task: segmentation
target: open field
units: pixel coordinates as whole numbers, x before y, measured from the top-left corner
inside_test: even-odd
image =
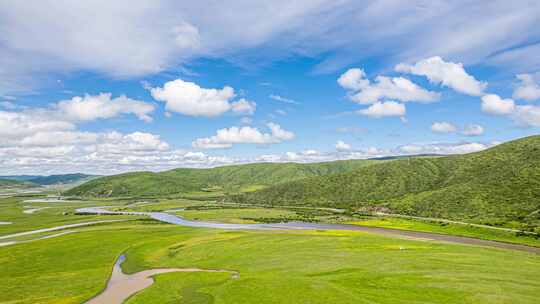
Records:
[[[25,231],[46,228],[68,224],[104,220],[111,220],[111,218],[106,216],[92,215],[84,216],[74,215],[75,209],[85,206],[91,206],[110,205],[111,202],[107,202],[91,201],[87,202],[79,201],[72,201],[48,203],[38,202],[27,203],[23,202],[28,198],[14,198],[0,199],[0,221],[7,221],[12,223],[8,225],[0,225],[0,236]],[[32,206],[32,208],[39,208],[48,207],[47,209],[43,209],[31,214],[23,212],[28,209],[24,206]],[[129,218],[134,218],[133,216],[129,217],[123,217],[121,216],[114,219]]]
[[[87,206],[109,206],[114,210],[137,211],[166,211],[193,219],[230,223],[256,223],[279,218],[286,220],[306,218],[324,222],[331,218],[348,219],[338,210],[324,210],[305,208],[264,208],[253,206],[237,206],[210,201],[181,199],[148,201],[103,199],[90,201],[23,202],[29,198],[14,198],[0,199],[1,220],[13,224],[1,225],[0,236],[36,229],[101,220],[129,220],[66,229],[6,239],[1,242],[15,241],[20,243],[0,247],[0,264],[4,265],[0,277],[0,303],[81,303],[97,295],[105,286],[116,259],[123,253],[127,258],[122,269],[129,274],[155,268],[222,269],[239,272],[238,278],[232,279],[228,273],[168,273],[156,275],[154,284],[130,297],[125,303],[305,303],[395,303],[396,299],[409,303],[534,303],[540,293],[540,255],[527,252],[439,242],[407,237],[352,231],[310,230],[221,230],[202,228],[191,228],[165,224],[141,216],[119,215],[77,215],[75,209]],[[425,224],[407,222],[403,219],[365,220],[356,224],[465,235],[463,231]],[[493,235],[479,230],[475,237],[505,239],[505,234]],[[30,214],[22,212],[27,209],[49,207]],[[521,237],[514,237],[516,243],[525,243]]]
[[[276,220],[294,218],[298,215],[293,211],[282,209],[248,208],[221,208],[220,209],[192,210],[179,211],[175,213],[189,220],[198,220],[213,221],[227,223],[257,223],[263,221],[266,219],[272,219]]]
[[[4,270],[0,275],[0,303],[79,303],[90,298],[104,288],[112,266],[119,255],[124,252],[128,258],[123,267],[128,274],[151,268],[178,268],[231,269],[241,273],[238,279],[230,280],[227,275],[212,273],[174,273],[159,275],[155,284],[132,297],[127,303],[166,303],[181,300],[186,303],[305,303],[309,299],[309,303],[395,303],[396,299],[411,303],[535,303],[540,290],[540,283],[536,279],[540,273],[540,256],[528,253],[387,237],[358,232],[334,231],[221,231],[173,226],[143,222],[117,223],[85,228],[76,233],[39,241],[0,248],[0,260]]]
[[[540,247],[540,235],[527,235],[520,233],[502,231],[497,229],[477,227],[470,225],[446,223],[442,222],[436,223],[424,221],[390,217],[372,217],[361,220],[356,220],[348,223],[362,226],[377,227],[430,232],[453,235],[472,237],[482,239],[493,240],[512,243],[517,243]]]
[[[426,221],[393,217],[369,216],[360,216],[337,210],[325,208],[301,207],[290,206],[278,208],[265,208],[260,206],[217,203],[212,201],[203,201],[180,199],[174,200],[157,200],[153,202],[147,202],[143,201],[114,208],[111,210],[152,212],[159,211],[169,211],[190,220],[200,220],[225,223],[273,223],[295,221],[330,223],[342,223],[366,226],[438,233],[459,236],[463,236],[540,247],[540,235],[529,233],[522,233],[503,230],[497,227],[476,227],[471,224],[456,224],[439,221]]]

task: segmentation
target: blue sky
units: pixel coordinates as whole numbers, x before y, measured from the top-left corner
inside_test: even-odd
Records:
[[[538,133],[540,125],[540,5],[537,1],[477,1],[473,4],[462,1],[412,1],[405,3],[389,1],[266,1],[259,2],[231,1],[226,4],[164,1],[88,1],[83,5],[72,2],[44,1],[38,5],[20,1],[0,4],[0,174],[43,174],[77,172],[107,174],[139,170],[157,171],[178,167],[202,167],[259,161],[293,161],[302,162],[426,153],[454,154],[478,151],[509,140]]]

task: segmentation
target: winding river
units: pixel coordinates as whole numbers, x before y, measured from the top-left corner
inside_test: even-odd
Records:
[[[447,235],[434,233],[402,230],[387,228],[361,226],[346,224],[333,224],[315,223],[295,222],[268,224],[230,224],[188,220],[178,216],[162,212],[139,212],[111,211],[104,208],[108,207],[90,207],[77,209],[77,213],[100,214],[111,214],[147,216],[158,221],[181,226],[222,229],[241,229],[264,230],[302,229],[315,230],[336,230],[359,231],[399,237],[440,241],[461,244],[482,246],[523,251],[540,254],[540,248],[517,244],[513,244],[467,237]]]
[[[229,273],[232,279],[238,278],[239,274],[238,272],[229,270],[213,269],[187,268],[162,268],[146,270],[132,274],[124,274],[121,268],[121,264],[125,261],[125,256],[121,255],[115,264],[110,278],[104,291],[84,304],[120,304],[134,294],[148,287],[154,283],[153,277],[159,274],[175,272],[201,272],[224,273]]]

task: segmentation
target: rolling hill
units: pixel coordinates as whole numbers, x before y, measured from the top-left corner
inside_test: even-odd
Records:
[[[21,181],[6,179],[0,179],[0,189],[25,189],[29,188],[38,187],[39,185],[29,182],[25,181]]]
[[[229,197],[236,202],[275,205],[301,205],[363,209],[376,209],[410,215],[467,220],[495,224],[514,222],[540,225],[540,136],[533,136],[502,144],[484,151],[470,154],[433,158],[413,158],[381,163],[342,173],[309,178],[279,184],[254,192]]]
[[[248,191],[275,184],[304,178],[354,170],[378,162],[369,160],[347,160],[322,163],[301,164],[295,163],[262,163],[228,166],[206,169],[181,168],[158,173],[148,172],[137,172],[97,178],[69,190],[64,194],[78,196],[104,196],[108,197],[129,196],[152,196],[171,195],[196,191],[204,191],[209,189],[222,190],[227,192]]]
[[[19,181],[23,181],[30,182],[35,184],[44,185],[67,184],[79,182],[91,179],[98,176],[79,173],[73,173],[75,174],[70,174],[50,175],[46,176],[36,175],[22,175],[4,176],[0,176],[0,179],[5,179]]]
[[[66,184],[74,183],[83,181],[97,177],[94,175],[90,175],[78,173],[73,174],[52,175],[48,176],[39,176],[31,179],[28,181],[38,184],[43,185]]]

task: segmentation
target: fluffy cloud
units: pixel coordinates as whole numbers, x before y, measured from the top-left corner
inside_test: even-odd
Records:
[[[16,143],[26,145],[36,145],[41,146],[56,143],[60,144],[64,141],[85,141],[94,137],[93,133],[76,131],[78,122],[100,119],[109,119],[124,114],[133,114],[140,119],[148,122],[152,120],[149,114],[154,111],[154,106],[145,102],[134,100],[122,95],[116,98],[111,98],[111,93],[104,93],[97,95],[86,95],[82,97],[77,96],[69,100],[61,101],[46,108],[24,108],[20,111],[0,111],[0,146],[6,146]]]
[[[15,143],[19,146],[28,147],[50,147],[71,145],[90,144],[98,142],[99,134],[91,132],[69,131],[50,131],[48,132],[38,132],[22,138]]]
[[[436,122],[431,125],[431,129],[433,132],[440,133],[452,133],[457,131],[457,127],[454,125],[448,122]]]
[[[340,140],[336,143],[335,147],[337,151],[347,151],[351,150],[351,145],[344,142]]]
[[[291,132],[283,129],[278,125],[273,123],[268,123],[267,126],[271,132],[269,133],[263,133],[256,128],[247,126],[241,127],[233,127],[221,129],[216,132],[216,135],[209,137],[196,139],[192,144],[193,148],[206,149],[218,149],[229,148],[236,144],[259,144],[263,145],[270,144],[274,144],[293,139],[295,135]]]
[[[540,127],[540,106],[530,105],[516,105],[513,99],[501,99],[498,95],[492,94],[482,96],[482,110],[487,113],[497,115],[502,115],[510,117],[519,127]]]
[[[136,134],[122,134],[113,132],[111,133],[96,133],[96,141],[90,144],[76,143],[67,145],[47,146],[28,146],[0,147],[0,164],[5,174],[50,174],[72,172],[83,172],[99,174],[111,174],[132,171],[155,171],[166,170],[181,167],[206,167],[243,162],[241,160],[223,156],[211,156],[203,153],[178,150],[164,149],[168,146],[155,135],[142,133]],[[160,141],[153,144],[141,138],[141,134],[148,137],[153,136]]]
[[[6,171],[16,173],[27,172],[43,174],[52,173],[81,171],[99,173],[112,173],[152,167],[154,169],[172,166],[167,159],[180,152],[171,150],[169,144],[163,141],[158,135],[142,132],[123,134],[116,132],[85,132],[77,130],[75,125],[68,121],[59,121],[56,116],[48,112],[34,110],[29,112],[0,112],[0,166]]]
[[[131,99],[123,95],[115,98],[111,98],[112,94],[108,93],[103,93],[94,96],[90,95],[86,95],[83,97],[76,96],[69,100],[61,101],[56,104],[56,107],[69,119],[77,121],[89,121],[99,119],[106,119],[115,117],[121,114],[133,114],[143,121],[149,122],[153,120],[149,114],[154,111],[154,105],[141,101]]]
[[[519,86],[514,90],[512,97],[515,99],[520,99],[532,101],[532,100],[536,100],[540,98],[540,87],[533,79],[532,75],[528,74],[521,74],[516,76],[521,82]]]
[[[151,88],[151,94],[155,100],[166,102],[166,110],[192,116],[198,116],[213,117],[218,116],[230,110],[231,106],[230,102],[235,96],[234,89],[226,85],[223,89],[205,89],[192,82],[188,82],[178,79],[165,83],[163,87]]]
[[[483,95],[482,100],[481,108],[483,112],[490,114],[497,115],[508,115],[514,112],[515,108],[515,102],[511,99],[502,99],[497,95],[493,94]]]
[[[415,143],[399,146],[393,149],[381,149],[374,147],[365,147],[367,148],[345,150],[333,152],[325,152],[309,149],[298,152],[288,152],[281,154],[268,154],[259,156],[245,162],[293,162],[304,163],[330,161],[352,159],[365,159],[389,156],[414,155],[421,154],[437,154],[441,155],[460,154],[482,151],[499,143],[496,142],[489,143],[471,142],[445,143],[436,142],[434,143]]]
[[[373,104],[367,108],[358,111],[359,114],[368,116],[373,118],[377,118],[395,116],[399,116],[403,117],[406,113],[406,109],[404,105],[393,101],[388,101],[384,102],[377,102]]]
[[[458,132],[458,127],[452,123],[446,122],[434,122],[431,126],[431,130],[436,133],[454,133]],[[484,129],[481,125],[475,124],[468,124],[459,132],[465,136],[479,136],[484,133]]]
[[[540,127],[540,106],[526,105],[521,106],[517,106],[515,111],[512,116],[513,120],[520,126],[525,127]]]
[[[483,92],[487,86],[487,83],[478,81],[472,76],[467,73],[463,67],[462,63],[445,62],[441,57],[436,56],[416,62],[414,65],[400,63],[394,69],[399,72],[408,73],[427,77],[432,83],[440,84],[451,88],[457,91],[468,95],[479,96],[483,94]]]
[[[366,74],[363,69],[355,68],[351,68],[344,73],[339,77],[337,81],[340,86],[348,90],[354,91],[358,91],[370,85],[370,81],[366,78]]]
[[[252,115],[255,113],[256,107],[256,103],[252,101],[247,100],[243,98],[239,100],[232,103],[231,104],[231,110],[235,113],[243,115]]]
[[[259,156],[250,161],[261,162],[293,162],[302,163],[323,162],[339,160],[358,159],[365,159],[384,156],[392,154],[392,151],[378,149],[374,147],[369,147],[361,149],[344,151],[346,150],[334,152],[323,152],[311,149],[298,152],[292,152],[290,151],[283,154],[268,154]]]
[[[481,125],[475,124],[469,124],[465,126],[461,133],[466,136],[478,136],[483,135],[484,131],[484,129]]]
[[[9,141],[15,139],[20,139],[40,132],[63,131],[75,129],[75,125],[71,122],[54,118],[48,113],[41,113],[44,111],[18,112],[14,112],[0,111],[0,145],[4,145]]]
[[[226,86],[221,89],[209,89],[203,88],[192,82],[183,81],[182,79],[176,79],[165,83],[163,87],[150,88],[151,95],[156,100],[165,102],[165,107],[167,111],[180,113],[186,115],[193,116],[215,117],[230,111],[242,115],[253,115],[256,109],[256,103],[242,98],[236,101],[232,101],[236,95],[233,88]]]
[[[412,101],[426,103],[437,101],[441,97],[439,93],[427,91],[404,77],[396,77],[392,78],[384,76],[377,76],[372,84],[365,76],[365,72],[360,69],[351,69],[342,74],[338,79],[338,84],[346,89],[351,90],[350,100],[362,104],[372,104],[384,99],[392,99],[407,102]]]
[[[494,145],[492,144],[486,144],[473,142],[471,143],[440,143],[418,144],[410,144],[401,146],[394,150],[399,154],[411,155],[418,154],[439,154],[443,155],[454,154],[462,154],[476,152],[486,149]]]

